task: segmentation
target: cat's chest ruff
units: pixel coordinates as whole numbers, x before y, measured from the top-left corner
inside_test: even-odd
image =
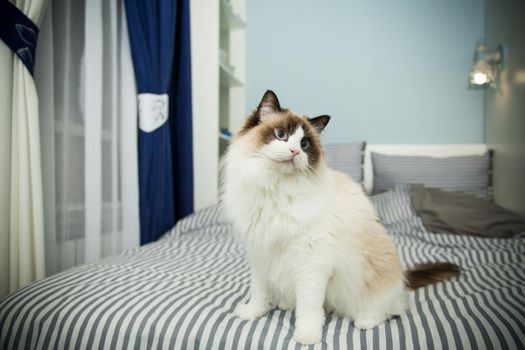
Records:
[[[263,255],[274,260],[280,256],[285,255],[302,241],[313,242],[312,237],[318,237],[317,233],[322,231],[324,221],[322,216],[318,217],[317,215],[323,215],[323,212],[315,208],[310,208],[304,205],[305,201],[304,198],[302,202],[288,194],[281,194],[279,195],[266,194],[260,197],[261,200],[254,200],[252,210],[242,234],[247,245],[251,247],[252,252],[257,252],[256,255]]]
[[[232,174],[243,174],[235,181],[233,177],[229,177],[225,199],[229,214],[235,225],[237,234],[244,239],[251,237],[255,242],[260,241],[261,237],[273,241],[274,237],[301,235],[305,230],[321,226],[328,216],[330,192],[327,187],[328,183],[322,174],[314,178],[302,175],[286,176],[270,171],[266,168],[254,165],[248,169],[248,174],[240,172],[244,169],[230,170]]]
[[[295,227],[300,227],[304,221],[302,217],[306,207],[308,206],[308,198],[301,198],[294,194],[285,191],[277,192],[273,192],[265,190],[261,190],[252,194],[252,197],[249,201],[249,209],[253,214],[249,216],[249,220],[254,224],[262,225],[267,229],[271,229],[276,230],[284,228],[292,229]]]

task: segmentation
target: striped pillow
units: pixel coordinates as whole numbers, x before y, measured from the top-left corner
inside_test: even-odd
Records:
[[[427,187],[441,189],[447,191],[455,191],[469,193],[485,199],[492,199],[492,152],[490,151],[482,155],[474,155],[439,158],[420,156],[410,156],[388,155],[371,152],[373,171],[373,193],[377,193],[402,184],[421,184]]]
[[[355,181],[359,183],[363,183],[363,175],[364,153],[366,142],[358,142],[360,143],[344,144],[327,144],[323,146],[326,161],[329,167],[347,174]]]

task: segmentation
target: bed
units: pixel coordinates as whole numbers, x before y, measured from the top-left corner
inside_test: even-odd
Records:
[[[301,347],[292,340],[293,313],[276,310],[257,321],[242,321],[234,317],[232,310],[240,302],[247,299],[249,276],[242,249],[230,234],[231,226],[222,220],[220,205],[214,205],[181,220],[172,231],[157,242],[96,263],[80,266],[35,283],[0,301],[1,348],[130,349],[253,349],[288,349]],[[460,277],[451,281],[430,286],[410,293],[410,308],[408,312],[372,330],[357,331],[348,320],[331,316],[327,317],[322,340],[314,349],[356,349],[443,348],[504,349],[522,348],[525,343],[525,263],[525,236],[520,235],[511,239],[489,239],[427,232],[413,212],[407,187],[397,188],[372,197],[381,219],[392,236],[406,265],[429,260],[445,260],[457,263],[464,269]]]
[[[80,266],[32,284],[0,301],[1,347],[5,349],[29,348],[60,349],[297,349],[302,347],[292,340],[294,313],[275,309],[257,321],[241,321],[231,313],[235,306],[248,298],[249,270],[241,247],[231,235],[231,225],[222,219],[220,204],[199,211],[182,220],[159,241],[92,264]],[[525,235],[521,234],[509,239],[492,239],[428,232],[413,211],[408,186],[398,186],[371,198],[382,220],[395,242],[405,266],[431,260],[451,261],[460,265],[463,271],[459,278],[420,289],[410,293],[410,309],[405,313],[372,330],[357,331],[349,320],[328,315],[321,344],[309,347],[315,349],[416,349],[429,348],[514,349],[523,348],[525,343]]]

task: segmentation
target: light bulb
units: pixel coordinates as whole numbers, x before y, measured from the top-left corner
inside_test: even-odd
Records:
[[[482,72],[475,72],[473,76],[473,80],[472,82],[477,85],[483,85],[489,82],[489,79],[487,74]]]

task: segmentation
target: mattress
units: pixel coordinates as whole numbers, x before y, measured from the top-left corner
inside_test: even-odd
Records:
[[[64,349],[299,349],[300,345],[292,340],[294,314],[277,309],[256,321],[244,321],[235,317],[232,311],[238,303],[246,301],[249,295],[249,270],[241,247],[231,235],[231,225],[222,220],[220,205],[214,205],[181,220],[172,231],[156,242],[95,263],[77,267],[29,285],[0,301],[0,346],[5,349],[27,348]],[[349,320],[328,315],[320,344],[309,347],[315,349],[416,349],[427,348],[504,349],[523,348],[525,341],[525,239],[524,235],[510,239],[489,239],[427,232],[411,209],[409,192],[406,188],[397,188],[372,198],[384,225],[394,239],[404,266],[426,261],[450,261],[462,266],[463,272],[459,278],[410,292],[410,307],[407,312],[371,330],[363,331],[355,329]]]

